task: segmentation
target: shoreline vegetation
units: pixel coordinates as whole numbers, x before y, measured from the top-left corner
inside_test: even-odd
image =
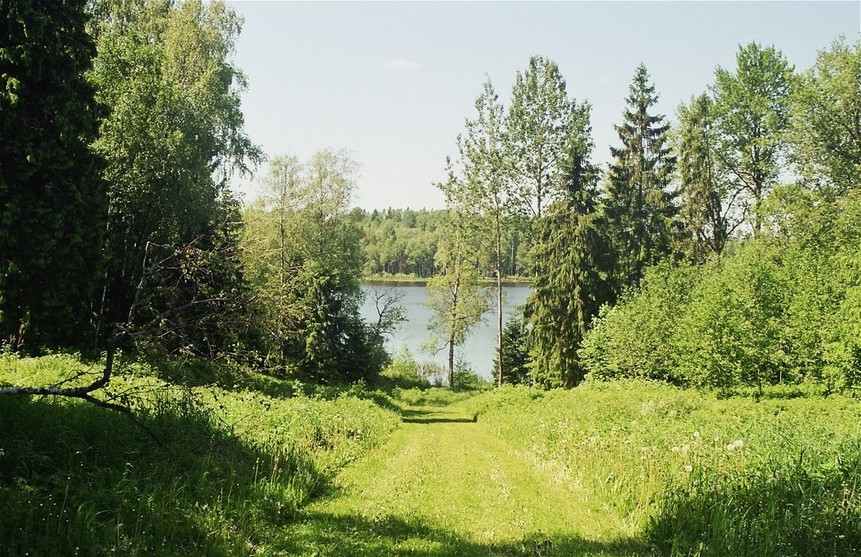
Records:
[[[431,278],[405,274],[373,274],[365,275],[361,280],[362,284],[393,286],[426,286]],[[528,277],[505,277],[501,284],[505,287],[530,286],[534,285],[534,280]],[[491,277],[483,277],[480,282],[483,286],[496,286],[496,279]]]

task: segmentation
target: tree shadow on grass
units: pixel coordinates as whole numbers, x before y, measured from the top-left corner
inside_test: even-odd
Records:
[[[420,519],[410,520],[389,516],[377,518],[369,518],[351,515],[347,516],[316,512],[302,512],[295,525],[291,526],[281,541],[274,549],[292,556],[312,555],[321,557],[359,555],[378,557],[404,556],[433,557],[514,557],[539,556],[576,557],[580,556],[637,557],[654,555],[649,546],[635,539],[622,539],[610,542],[593,541],[574,535],[534,535],[521,540],[500,542],[477,542],[454,532],[429,525]]]
[[[432,410],[405,409],[401,411],[402,421],[406,423],[432,424],[437,423],[476,423],[476,416],[467,416],[460,414],[454,414]]]
[[[166,443],[160,448],[124,416],[79,401],[4,397],[0,401],[0,555],[207,555],[222,556],[250,554],[268,524],[283,524],[309,496],[324,485],[322,475],[302,456],[273,447],[250,446],[219,425],[210,412],[189,400],[174,399],[163,401],[150,411],[140,413],[142,421]]]

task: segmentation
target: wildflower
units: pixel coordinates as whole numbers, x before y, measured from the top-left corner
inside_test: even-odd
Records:
[[[692,465],[686,465],[684,468],[685,472],[689,473],[693,471],[693,469]]]
[[[681,450],[684,455],[685,454],[689,451],[689,445],[685,444],[681,446]]]
[[[679,452],[681,447],[675,446],[671,448],[672,453],[673,452]]]
[[[773,485],[776,484],[777,480],[775,476],[773,475],[772,475],[767,478],[767,482],[769,485]]]
[[[696,438],[700,438],[701,435],[699,431],[694,431],[693,436]]]

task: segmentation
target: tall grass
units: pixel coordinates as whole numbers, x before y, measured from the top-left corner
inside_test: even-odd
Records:
[[[525,388],[507,388],[482,395],[464,403],[485,422],[493,425],[501,436],[520,446],[536,466],[554,469],[560,481],[581,484],[591,489],[636,532],[640,532],[665,555],[727,556],[861,555],[861,429],[861,404],[849,398],[815,396],[787,399],[718,398],[712,394],[641,382],[606,383],[591,383],[571,391],[542,392]]]
[[[143,422],[165,443],[160,448],[126,417],[76,400],[0,397],[0,555],[218,555],[263,554],[283,530],[283,524],[343,466],[387,437],[400,421],[396,414],[348,393],[330,398],[306,396],[289,385],[268,385],[271,390],[291,394],[289,399],[252,390],[171,386],[155,378],[144,366],[130,366],[112,382],[113,393],[132,390],[135,396],[127,399]],[[42,384],[56,381],[87,365],[68,355],[22,360],[9,355],[0,357],[0,383]]]

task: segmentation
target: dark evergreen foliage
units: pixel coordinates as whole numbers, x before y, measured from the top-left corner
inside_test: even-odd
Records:
[[[539,235],[536,246],[534,291],[527,302],[527,314],[532,325],[530,340],[536,380],[547,385],[574,386],[583,380],[585,374],[579,362],[577,352],[584,336],[601,305],[610,298],[610,290],[607,278],[611,260],[606,240],[602,234],[607,224],[597,210],[597,168],[587,160],[591,149],[591,140],[586,126],[572,141],[568,155],[568,170],[564,182],[564,196],[553,204],[538,225]]]
[[[96,136],[102,111],[94,99],[94,88],[84,79],[96,50],[86,31],[86,0],[1,0],[0,5],[0,340],[31,351],[44,346],[82,346],[89,332],[87,325],[92,319],[95,282],[101,262],[100,251],[106,204],[105,186],[100,177],[101,160],[88,147]]]
[[[645,66],[641,64],[636,71],[626,99],[627,105],[623,115],[623,124],[615,127],[621,142],[621,147],[610,147],[615,161],[610,165],[604,193],[605,211],[617,256],[615,275],[621,285],[638,285],[646,268],[672,252],[678,225],[675,219],[677,210],[673,203],[674,195],[668,189],[676,162],[667,142],[669,126],[662,115],[655,115],[648,112],[657,102],[658,98]]]

